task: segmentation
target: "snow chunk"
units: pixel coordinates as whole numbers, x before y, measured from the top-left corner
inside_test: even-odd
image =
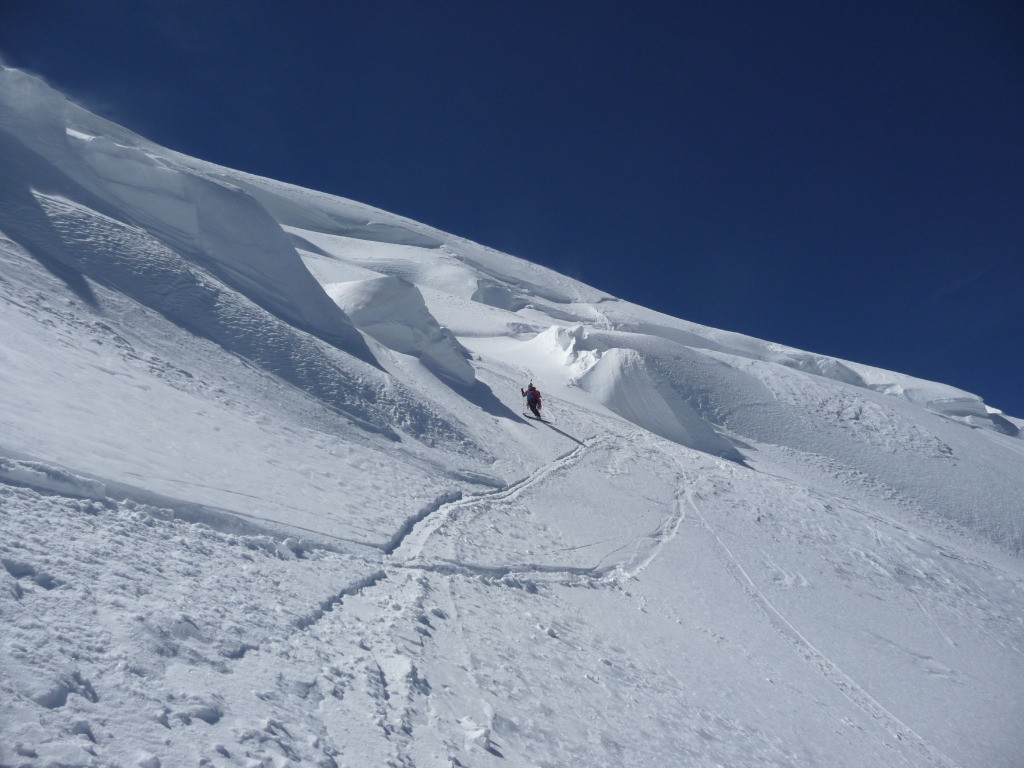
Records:
[[[529,305],[529,301],[521,295],[514,294],[508,286],[491,279],[482,278],[477,281],[477,287],[471,297],[473,301],[508,311],[515,312]]]
[[[536,337],[532,343],[570,369],[570,374],[574,379],[582,376],[595,365],[602,355],[602,349],[588,342],[590,338],[588,331],[580,324],[571,328],[553,326]]]
[[[94,139],[96,136],[79,131],[70,127],[66,127],[66,135],[72,138],[87,141]]]
[[[492,751],[491,736],[491,730],[489,727],[477,724],[472,718],[467,716],[461,719],[459,723],[464,732],[464,750],[468,752],[476,747],[485,751]]]

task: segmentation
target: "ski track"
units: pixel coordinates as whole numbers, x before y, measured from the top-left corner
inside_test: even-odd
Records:
[[[989,432],[986,430],[980,430],[981,434],[984,434],[986,438],[995,443],[1001,447],[1006,448],[1019,455],[1024,456],[1024,449],[1019,448],[1009,444],[1008,440],[1013,438],[1009,438],[1001,439],[1002,436],[998,436]]]
[[[461,511],[478,504],[511,501],[555,473],[569,471],[582,460],[588,452],[610,440],[606,437],[591,437],[581,445],[516,482],[498,490],[439,502],[409,519],[384,550],[388,558],[386,566],[450,574],[473,575],[495,580],[513,576],[542,578],[560,574],[568,577],[567,585],[578,584],[581,577],[590,580],[592,584],[612,582],[620,583],[636,577],[656,559],[662,547],[676,537],[685,519],[684,498],[690,498],[690,491],[684,482],[679,482],[672,504],[672,511],[654,531],[641,539],[628,542],[602,558],[601,562],[593,566],[550,565],[527,563],[487,566],[445,559],[428,563],[420,561],[428,541],[435,532],[457,520]],[[625,563],[601,564],[626,547],[634,547],[645,538],[651,544]],[[651,448],[663,451],[651,441]]]
[[[772,626],[815,671],[876,722],[936,766],[952,766],[950,761],[927,744],[919,735],[878,702],[797,630],[758,587],[700,510],[695,491],[696,482],[676,455],[672,455],[680,471],[672,511],[647,538],[651,544],[625,563],[593,567],[526,563],[487,566],[449,560],[424,561],[423,555],[431,537],[444,526],[457,525],[461,513],[477,504],[509,502],[556,473],[569,472],[594,448],[610,440],[606,437],[592,437],[577,447],[504,488],[465,497],[458,491],[439,498],[408,518],[384,545],[376,547],[384,557],[375,569],[324,598],[313,610],[294,621],[295,632],[305,634],[327,631],[326,621],[350,622],[339,609],[351,601],[376,600],[393,606],[395,622],[405,619],[416,625],[417,601],[422,599],[422,589],[406,595],[403,588],[416,573],[475,578],[492,585],[537,592],[537,582],[546,580],[564,586],[608,587],[633,579],[656,559],[664,546],[677,537],[689,508],[713,539],[722,564]],[[384,668],[390,664],[410,669],[411,680],[418,680],[409,655],[396,648],[394,639],[384,630],[373,628],[361,632],[365,637],[358,659],[349,663],[358,666],[379,712],[377,722],[386,741],[395,748],[395,765],[412,765],[408,750],[412,742],[412,698],[430,689],[423,679],[411,687],[396,684]],[[277,655],[293,640],[275,641],[268,648],[250,644],[233,660],[237,663],[264,654]],[[204,508],[202,516],[183,514],[180,503],[173,514],[189,522],[224,527],[227,522]],[[97,481],[78,478],[82,496],[104,496],[100,501],[117,503],[91,486]],[[37,485],[40,492],[63,494],[60,489],[45,488],[46,483],[27,483],[15,476],[4,478],[9,484]],[[418,638],[421,647],[428,632]]]
[[[686,518],[684,500],[692,507],[692,490],[684,472],[679,475],[679,479],[672,504],[672,511],[655,531],[647,537],[653,543],[648,551],[632,565],[619,565],[612,568],[612,573],[617,573],[617,581],[623,582],[636,577],[656,559],[664,546],[676,538],[682,525]],[[649,437],[648,442],[653,449],[660,450]],[[677,465],[681,466],[677,458],[673,455]],[[607,560],[614,552],[605,557]]]
[[[460,491],[438,500],[409,517],[382,548],[383,564],[322,600],[317,607],[294,622],[295,634],[265,646],[250,646],[234,662],[253,664],[261,657],[275,658],[296,646],[296,635],[312,639],[311,635],[329,643],[332,636],[356,636],[362,639],[328,672],[336,690],[358,689],[373,715],[374,730],[388,747],[387,764],[398,766],[414,766],[414,727],[425,711],[430,717],[429,681],[420,676],[415,663],[430,635],[430,615],[424,607],[425,575],[434,573],[444,578],[467,577],[494,586],[537,592],[536,581],[555,576],[555,583],[567,586],[605,586],[635,575],[653,560],[659,547],[676,535],[682,522],[681,505],[676,499],[676,511],[651,535],[657,545],[632,569],[619,573],[618,566],[606,568],[532,564],[483,566],[451,561],[425,562],[420,561],[430,537],[444,525],[456,524],[461,511],[480,503],[510,501],[555,473],[570,471],[593,448],[607,441],[604,437],[592,439],[504,488],[463,498]],[[358,619],[362,604],[390,606],[386,622],[366,624]],[[450,740],[445,746],[454,766],[460,745]],[[395,628],[408,625],[415,628],[411,639]],[[500,751],[489,743],[482,749],[500,757]],[[346,629],[339,633],[338,622]]]
[[[444,495],[425,507],[414,515],[408,518],[382,548],[385,555],[390,556],[400,547],[416,526],[430,516],[436,513],[442,508],[463,500],[463,492],[455,491]],[[473,500],[477,500],[481,497],[475,496]]]
[[[431,616],[423,604],[426,591],[424,576],[434,573],[444,578],[471,578],[488,585],[537,592],[537,583],[554,576],[553,583],[563,586],[609,587],[635,577],[657,557],[662,547],[677,536],[685,517],[685,498],[691,501],[689,489],[680,483],[671,514],[648,537],[653,543],[634,564],[590,567],[525,563],[489,566],[446,560],[423,562],[423,554],[431,536],[444,526],[457,524],[460,513],[476,504],[510,501],[557,472],[569,472],[588,452],[609,438],[593,438],[503,489],[467,497],[442,498],[407,519],[384,548],[383,567],[336,592],[296,624],[298,632],[334,634],[333,622],[355,623],[362,602],[391,606],[392,614],[386,626],[361,624],[357,633],[363,638],[346,663],[354,678],[361,679],[369,695],[379,733],[392,750],[390,765],[413,766],[414,730],[417,721],[438,717],[429,698],[430,683],[417,672],[416,661],[430,636]],[[489,735],[481,748],[500,758],[502,742],[492,742]],[[449,739],[445,746],[453,765],[458,765],[459,744]],[[412,625],[416,634],[410,638],[394,635],[396,624]],[[467,657],[464,666],[467,676],[474,677],[472,660]]]
[[[345,598],[359,595],[367,588],[375,586],[387,578],[386,571],[378,570],[366,577],[360,579],[320,603],[319,608],[296,622],[296,627],[300,630],[306,630],[323,619],[325,615],[341,605]]]
[[[499,502],[513,499],[529,488],[556,472],[565,470],[580,461],[587,451],[608,439],[603,437],[592,437],[576,448],[555,460],[544,465],[524,478],[501,489],[454,500],[439,505],[399,531],[386,552],[391,558],[390,563],[396,565],[411,564],[420,557],[429,538],[443,526],[456,519],[460,510],[484,502]]]
[[[797,655],[845,697],[898,740],[907,744],[931,765],[947,768],[954,768],[955,763],[932,747],[917,733],[875,699],[833,661],[820,651],[789,622],[751,578],[739,560],[719,536],[696,504],[694,492],[687,492],[686,499],[697,518],[714,541],[719,558],[728,572],[757,607],[769,624],[792,646]]]

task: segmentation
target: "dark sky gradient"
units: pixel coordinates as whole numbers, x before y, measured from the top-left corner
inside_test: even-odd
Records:
[[[1018,417],[1024,413],[1024,10],[1013,2],[705,3],[291,2],[75,2],[0,0],[0,50],[9,64],[33,71],[95,111],[171,148],[214,162],[360,200],[557,269],[619,296],[697,322],[960,386]]]

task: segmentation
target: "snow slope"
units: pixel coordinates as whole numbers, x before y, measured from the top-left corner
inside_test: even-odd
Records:
[[[540,267],[368,206],[213,165],[159,147],[76,106],[32,76],[4,67],[0,71],[0,716],[0,765],[636,766],[1019,766],[1024,752],[1024,450],[1019,421],[954,388],[698,325],[647,310]],[[546,423],[523,418],[519,388],[531,380],[544,392]]]

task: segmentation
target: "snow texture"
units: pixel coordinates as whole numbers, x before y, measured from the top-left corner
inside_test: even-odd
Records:
[[[365,205],[206,163],[171,151],[89,113],[25,72],[0,67],[0,632],[0,766],[25,766],[631,766],[1017,767],[1024,753],[1024,444],[1020,420],[956,388],[690,323],[628,303],[550,270]],[[546,423],[524,418],[520,388],[532,381],[543,391]]]

